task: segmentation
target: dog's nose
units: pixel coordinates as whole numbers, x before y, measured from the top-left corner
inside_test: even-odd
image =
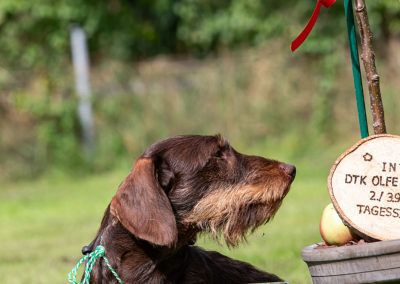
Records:
[[[295,178],[296,174],[296,167],[294,165],[288,164],[281,164],[280,167],[284,172],[292,178],[292,180]]]

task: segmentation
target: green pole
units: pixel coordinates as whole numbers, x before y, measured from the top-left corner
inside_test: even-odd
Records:
[[[362,84],[361,76],[359,59],[356,35],[355,31],[353,10],[351,0],[344,0],[344,4],[346,20],[347,24],[347,29],[349,41],[351,59],[353,75],[355,90],[359,122],[360,130],[362,139],[369,136],[366,115],[365,105]]]

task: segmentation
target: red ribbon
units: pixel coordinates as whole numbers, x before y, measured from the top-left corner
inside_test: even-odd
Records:
[[[314,11],[309,21],[304,29],[295,40],[293,40],[291,44],[291,49],[293,53],[304,41],[307,37],[311,31],[318,17],[321,6],[322,5],[327,8],[329,7],[337,1],[335,0],[316,0],[318,1]]]

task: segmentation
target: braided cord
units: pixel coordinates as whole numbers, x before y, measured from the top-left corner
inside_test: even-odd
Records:
[[[83,257],[71,271],[68,275],[68,279],[70,283],[75,284],[89,284],[90,279],[90,275],[94,265],[97,259],[102,258],[103,258],[108,267],[119,283],[123,283],[119,277],[116,272],[111,266],[108,260],[105,256],[105,250],[103,245],[102,244],[102,238],[100,244],[94,251],[87,255]],[[83,281],[80,283],[76,281],[77,276],[77,272],[81,264],[86,261],[87,259],[88,261],[85,268],[85,273]]]
[[[90,257],[92,253],[91,253],[82,258],[77,264],[70,272],[68,275],[68,279],[70,283],[75,284],[79,284],[77,281],[76,283],[77,271],[80,265],[84,262]]]
[[[117,280],[119,284],[120,283],[122,284],[122,281],[121,280],[114,269],[113,269],[109,263],[108,259],[105,257],[103,257],[104,260],[111,272]]]

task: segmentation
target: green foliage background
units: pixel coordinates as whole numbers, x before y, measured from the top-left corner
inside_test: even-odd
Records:
[[[314,9],[314,4],[309,1],[223,0],[154,0],[148,1],[110,0],[106,1],[84,0],[60,0],[56,2],[49,0],[3,0],[0,4],[0,90],[0,126],[0,155],[4,157],[0,170],[0,176],[15,177],[33,176],[54,167],[67,171],[88,172],[112,168],[128,155],[137,155],[145,146],[165,136],[186,132],[223,132],[238,141],[239,130],[228,130],[227,123],[234,115],[229,112],[236,105],[235,113],[247,117],[247,133],[261,140],[266,136],[279,137],[281,132],[292,133],[293,118],[299,117],[300,128],[317,141],[320,134],[334,133],[334,105],[339,69],[348,64],[342,57],[346,43],[343,9],[340,1],[328,9],[323,9],[315,30],[294,58],[276,55],[300,32]],[[97,135],[94,161],[88,161],[82,154],[80,135],[81,130],[76,115],[77,101],[75,97],[70,58],[69,30],[73,24],[80,24],[87,34],[92,66],[93,101]],[[400,33],[400,9],[398,1],[383,0],[379,1],[367,1],[372,27],[380,47]],[[148,59],[161,55],[193,59],[179,62],[193,66],[198,78],[191,77],[188,68],[181,73],[165,68],[165,74],[142,78],[138,66]],[[301,72],[294,64],[306,66],[311,72],[303,87],[311,92],[319,92],[318,96],[305,95],[301,100],[312,107],[311,113],[297,107],[289,93],[295,92],[298,83],[296,71],[287,78],[282,74],[292,68]],[[277,94],[254,95],[249,87],[254,83],[254,76],[262,76],[257,81],[269,77],[280,82],[274,87]],[[166,96],[159,90],[143,95],[138,94],[142,85],[149,84],[160,85],[168,94],[168,86],[158,83],[168,78],[180,86],[176,93]],[[269,72],[257,73],[245,56],[251,56],[257,60],[265,56],[281,58]],[[226,74],[214,73],[220,81],[211,86],[214,91],[195,81],[208,80],[206,72],[200,70],[208,68],[212,72],[218,70]],[[217,102],[204,109],[202,97]],[[120,129],[108,138],[101,134],[114,129]],[[215,65],[229,60],[231,65],[224,68]],[[136,144],[131,145],[131,133],[135,133]],[[252,96],[257,96],[257,105],[250,100]],[[232,59],[219,59],[224,54]],[[215,123],[210,127],[210,119],[221,123]],[[383,48],[379,51],[384,55],[387,51]],[[203,119],[187,119],[192,116]],[[254,50],[253,55],[245,50]],[[269,131],[261,130],[268,126]],[[287,103],[281,100],[283,95]]]
[[[1,63],[12,63],[24,68],[53,68],[63,60],[68,60],[69,40],[69,30],[72,24],[80,24],[87,33],[90,49],[95,59],[110,56],[121,59],[134,59],[161,53],[175,54],[192,54],[198,52],[205,53],[227,47],[248,46],[260,44],[274,37],[285,37],[290,38],[297,34],[311,14],[315,5],[309,1],[225,0],[214,1],[204,0],[110,0],[106,1],[84,0],[61,0],[57,1],[45,0],[32,1],[24,0],[3,0],[0,5],[0,28],[2,35],[0,42]],[[340,1],[324,12],[318,24],[320,33],[311,37],[307,45],[309,52],[324,52],[337,41],[338,37],[343,39],[343,8]],[[377,28],[377,35],[387,37],[399,32],[400,26],[398,1],[383,0],[381,1],[367,1],[373,26]]]

